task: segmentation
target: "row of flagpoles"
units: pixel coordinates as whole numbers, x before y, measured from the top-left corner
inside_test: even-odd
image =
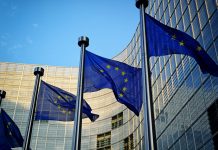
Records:
[[[151,85],[149,71],[149,62],[148,55],[146,51],[146,47],[145,22],[145,8],[148,4],[148,0],[136,0],[136,7],[140,9],[140,18],[141,38],[141,42],[142,48],[141,46],[142,70],[143,93],[144,113],[144,143],[145,149],[153,150],[156,149],[154,124],[153,121],[153,108],[151,100]],[[83,36],[79,38],[78,44],[81,48],[81,52],[80,61],[77,91],[77,96],[75,113],[74,126],[72,141],[72,150],[80,150],[82,122],[82,108],[83,98],[84,76],[84,72],[85,50],[88,45],[89,45],[89,41],[88,37]],[[33,125],[34,120],[35,116],[36,105],[38,97],[39,88],[41,80],[40,78],[44,75],[44,69],[40,67],[36,67],[34,71],[34,75],[36,76],[31,105],[30,110],[25,136],[23,144],[23,150],[29,150],[30,148],[31,137]],[[0,104],[5,95],[5,91],[1,91]]]
[[[136,7],[140,9],[140,29],[141,51],[141,68],[133,67],[121,62],[101,57],[86,50],[86,48],[89,44],[89,40],[87,37],[83,36],[79,38],[78,44],[81,48],[80,62],[78,80],[76,101],[74,95],[68,93],[58,88],[41,81],[41,77],[44,73],[44,69],[39,67],[35,68],[34,73],[36,77],[29,117],[26,131],[23,146],[23,150],[29,150],[30,145],[33,122],[35,118],[36,106],[38,99],[39,88],[42,84],[51,90],[55,90],[59,97],[63,97],[58,100],[50,100],[51,103],[59,108],[64,96],[73,98],[71,99],[65,98],[64,100],[68,105],[63,105],[72,112],[75,107],[75,118],[68,120],[74,120],[74,127],[72,141],[72,150],[80,150],[82,123],[82,114],[85,109],[87,115],[93,122],[99,116],[91,113],[91,107],[83,99],[83,92],[93,92],[105,88],[113,89],[112,90],[118,102],[122,103],[138,116],[140,112],[142,104],[143,102],[144,110],[144,123],[143,121],[144,129],[144,149],[153,150],[157,150],[153,105],[151,89],[152,89],[151,85],[149,59],[152,56],[161,56],[173,54],[184,54],[193,57],[199,65],[203,73],[210,73],[210,74],[218,77],[218,66],[197,41],[187,34],[178,30],[174,29],[163,24],[145,13],[145,9],[148,5],[148,0],[136,0]],[[0,104],[5,95],[5,91],[0,91]],[[49,116],[42,118],[48,120]]]

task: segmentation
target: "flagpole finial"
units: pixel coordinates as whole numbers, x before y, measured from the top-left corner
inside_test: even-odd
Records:
[[[34,70],[34,74],[35,76],[39,74],[41,76],[45,75],[44,74],[44,69],[41,67],[36,67]]]
[[[137,8],[140,8],[140,5],[144,4],[144,7],[147,7],[148,5],[148,0],[136,0],[136,3],[135,4]]]
[[[0,96],[2,99],[5,98],[6,92],[4,90],[0,90]]]
[[[78,43],[78,45],[81,47],[84,43],[85,47],[88,47],[89,45],[89,38],[85,36],[81,36],[80,38],[79,36]]]

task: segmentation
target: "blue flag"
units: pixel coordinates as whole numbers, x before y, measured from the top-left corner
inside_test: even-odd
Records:
[[[51,85],[43,81],[41,81],[41,83],[38,97],[37,104],[36,115],[35,120],[47,120],[66,121],[73,121],[75,116],[76,98],[76,96],[72,94],[57,87]],[[85,100],[83,100],[82,112],[82,116],[83,118],[87,118],[88,117],[91,121],[95,121],[99,116],[91,113],[92,109],[91,108]]]
[[[19,130],[19,129],[15,123],[2,108],[0,111],[0,149],[3,150],[11,150],[11,148],[22,147],[23,145],[23,138]]]
[[[131,110],[138,116],[141,109],[142,103],[142,90],[141,75],[142,73],[141,68],[136,68],[128,65],[124,63],[102,57],[94,54],[86,50],[85,53],[85,64],[84,71],[85,69],[84,82],[84,92],[92,92],[100,90],[104,88],[108,88],[112,90],[118,102],[122,103],[123,104]]]
[[[209,73],[214,76],[218,76],[218,66],[212,59],[198,42],[190,36],[184,32],[177,30],[167,26],[156,20],[147,14],[146,15],[146,30],[147,44],[149,56],[160,56],[172,54],[182,54],[190,56],[194,58],[199,65],[203,73]]]

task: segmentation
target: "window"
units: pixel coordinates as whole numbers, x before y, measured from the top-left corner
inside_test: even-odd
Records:
[[[216,11],[216,6],[215,1],[209,0],[210,1],[205,1],[207,8],[207,10],[209,18],[210,18],[214,11]]]
[[[190,16],[189,9],[186,9],[184,13],[183,17],[184,27],[185,25],[184,30],[185,31],[186,31],[190,24]]]
[[[202,30],[206,24],[208,20],[207,12],[206,7],[204,4],[199,11],[199,17],[201,28]]]
[[[218,30],[217,26],[218,18],[218,11],[216,11],[213,15],[211,19],[211,23],[210,21],[211,25],[211,28],[214,40],[218,35]]]
[[[107,132],[102,134],[97,135],[97,150],[111,150],[111,132]]]
[[[111,121],[112,125],[112,129],[118,128],[119,127],[123,125],[123,112],[120,113],[112,117],[112,123]]]
[[[183,0],[179,2],[181,2],[181,7],[182,9],[181,10],[183,14],[186,9],[188,5],[187,2],[187,0]]]
[[[213,41],[212,33],[211,30],[209,22],[208,25],[207,23],[203,30],[202,34],[203,42],[204,40],[205,49],[208,49],[211,44]],[[215,53],[214,49],[213,50]]]
[[[189,5],[190,19],[193,20],[197,13],[196,4],[194,0],[192,0]]]
[[[126,138],[124,140],[124,150],[130,150],[134,149],[134,143],[133,138],[133,134],[130,135]]]
[[[195,17],[192,23],[192,26],[194,34],[193,33],[195,40],[197,38],[200,32],[200,30],[199,26],[200,26],[199,22],[198,17]]]

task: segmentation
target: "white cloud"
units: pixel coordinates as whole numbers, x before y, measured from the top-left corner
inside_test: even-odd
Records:
[[[16,5],[12,5],[11,8],[12,10],[16,10],[17,8],[17,6]]]
[[[0,36],[0,47],[2,48],[7,46],[8,44],[8,42],[7,42],[9,38],[9,34],[7,33],[3,34]]]
[[[36,23],[35,23],[31,25],[35,28],[36,28],[40,25]]]
[[[14,16],[16,15],[18,7],[17,5],[11,4],[10,8],[11,10],[9,15],[13,17]]]
[[[7,42],[4,41],[0,41],[0,47],[4,47],[7,46]]]
[[[13,50],[19,49],[24,47],[23,46],[22,44],[21,44],[17,44],[13,46],[8,49]]]
[[[30,37],[26,37],[26,41],[28,44],[32,44],[33,42],[33,41]]]
[[[9,38],[9,34],[7,33],[3,34],[0,36],[1,39],[5,40]]]

